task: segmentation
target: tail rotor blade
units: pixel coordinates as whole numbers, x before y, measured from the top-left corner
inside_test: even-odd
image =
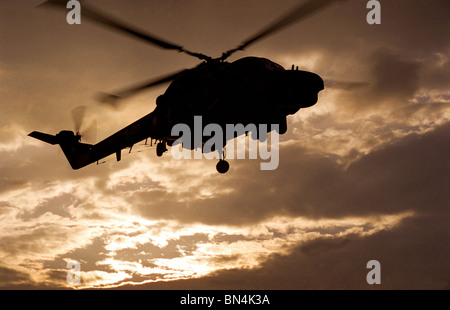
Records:
[[[81,135],[84,141],[86,141],[89,143],[95,143],[97,138],[97,121],[95,120],[93,120],[89,126],[85,129],[83,131]]]
[[[75,132],[78,133],[80,132],[82,124],[84,119],[86,108],[86,106],[78,106],[71,111],[72,115],[73,123],[74,121]]]

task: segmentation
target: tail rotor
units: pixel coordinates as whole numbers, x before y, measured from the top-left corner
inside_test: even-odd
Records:
[[[78,106],[71,111],[72,119],[74,124],[75,134],[76,138],[81,142],[81,139],[89,141],[95,142],[97,133],[97,122],[93,119],[87,128],[83,128],[83,123],[85,122],[86,110],[86,106]]]

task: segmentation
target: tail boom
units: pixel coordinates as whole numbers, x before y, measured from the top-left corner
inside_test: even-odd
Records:
[[[34,131],[29,134],[29,136],[50,144],[54,145],[58,144],[61,148],[73,169],[76,170],[96,161],[93,155],[93,145],[79,142],[80,137],[76,135],[71,131],[62,131],[56,135],[52,135],[35,131]]]

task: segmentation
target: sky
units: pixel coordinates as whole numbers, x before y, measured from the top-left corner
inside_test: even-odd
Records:
[[[156,97],[164,92],[168,83],[128,99],[116,110],[97,104],[95,94],[99,91],[111,91],[185,68],[192,68],[199,62],[194,57],[154,47],[83,20],[80,25],[67,25],[64,12],[35,8],[42,0],[0,1],[0,289],[81,289],[85,288],[164,289],[450,289],[449,151],[450,123],[450,3],[445,0],[401,0],[381,1],[381,25],[368,25],[366,0],[341,1],[231,56],[230,62],[246,56],[266,57],[287,69],[293,64],[316,73],[326,81],[317,104],[288,117],[288,132],[280,137],[278,169],[262,171],[258,160],[231,159],[228,173],[217,174],[214,160],[175,160],[169,153],[157,158],[154,147],[138,145],[118,163],[112,155],[104,163],[73,171],[59,148],[26,136],[34,130],[55,134],[64,129],[73,130],[71,111],[82,104],[88,108],[85,127],[95,119],[98,129],[96,143],[155,109]],[[191,50],[218,57],[297,5],[300,0],[223,0],[156,1],[92,0],[85,3]],[[381,267],[381,284],[370,285],[366,280],[369,260],[377,260]],[[68,261],[80,262],[80,283],[68,283]],[[360,87],[345,87],[334,81],[358,82]]]

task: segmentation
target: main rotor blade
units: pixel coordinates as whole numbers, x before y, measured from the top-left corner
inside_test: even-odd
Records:
[[[223,53],[219,60],[225,60],[234,53],[239,50],[243,50],[250,45],[261,39],[266,37],[275,32],[282,29],[295,22],[305,18],[313,13],[317,12],[334,2],[341,1],[339,0],[310,0],[306,2],[295,8],[289,13],[285,15],[271,24],[242,43],[242,44],[235,48],[227,51]]]
[[[367,82],[363,82],[345,81],[335,80],[325,79],[325,87],[328,88],[332,88],[344,90],[353,90],[365,87],[369,85],[369,83]]]
[[[103,93],[98,94],[97,98],[100,102],[114,106],[117,106],[118,101],[129,97],[138,93],[142,91],[161,84],[171,81],[182,75],[186,71],[189,69],[184,69],[177,72],[141,83],[122,90],[118,91],[113,94]]]
[[[182,46],[169,42],[149,33],[147,33],[107,15],[106,14],[83,3],[81,10],[82,17],[90,20],[99,24],[135,37],[144,41],[165,49],[174,50],[185,53],[203,60],[208,60],[212,58],[208,56],[200,53],[192,52],[183,48]],[[67,1],[63,0],[49,0],[38,6],[41,7],[53,7],[66,10]]]

